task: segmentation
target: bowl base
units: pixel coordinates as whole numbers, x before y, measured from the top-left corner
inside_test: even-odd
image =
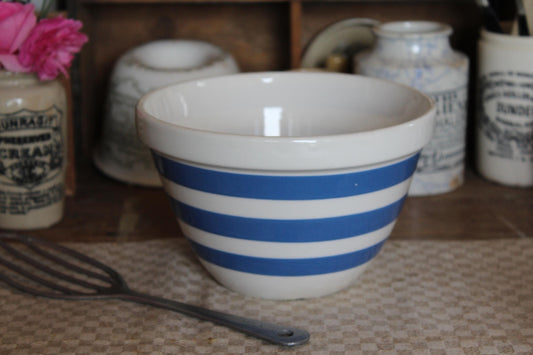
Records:
[[[215,279],[226,288],[246,296],[275,300],[291,300],[313,298],[325,296],[335,293],[351,286],[355,283],[356,279],[361,275],[372,260],[366,263],[351,269],[338,272],[320,275],[288,277],[276,276],[269,276],[246,273],[225,268],[216,265],[199,258],[200,262]]]

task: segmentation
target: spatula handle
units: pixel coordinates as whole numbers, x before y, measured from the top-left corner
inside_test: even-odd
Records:
[[[310,339],[310,334],[306,331],[298,328],[242,317],[183,303],[140,293],[129,290],[124,294],[119,296],[120,299],[148,305],[173,311],[197,318],[215,323],[267,341],[278,345],[289,346],[294,346],[306,343]]]

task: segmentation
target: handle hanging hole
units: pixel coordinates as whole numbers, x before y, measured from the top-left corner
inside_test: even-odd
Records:
[[[294,332],[290,329],[283,329],[278,332],[278,335],[281,337],[290,337],[294,335]]]

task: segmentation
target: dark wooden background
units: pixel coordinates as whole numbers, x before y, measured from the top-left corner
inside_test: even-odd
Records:
[[[30,232],[53,240],[104,241],[120,241],[180,237],[181,233],[162,190],[125,185],[102,175],[91,163],[91,152],[99,132],[109,77],[114,64],[121,54],[132,47],[158,38],[191,38],[209,41],[233,53],[243,71],[284,70],[298,67],[301,53],[316,34],[333,22],[352,17],[366,17],[381,21],[425,19],[444,22],[453,26],[452,47],[469,55],[471,62],[469,133],[473,132],[473,104],[475,89],[476,43],[480,26],[479,10],[474,1],[462,0],[375,1],[369,0],[330,1],[326,0],[216,0],[73,0],[67,2],[69,14],[81,19],[90,40],[79,57],[79,71],[74,70],[73,76],[77,187],[75,196],[68,197],[64,220],[50,229]],[[452,193],[429,197],[411,197],[407,200],[391,238],[412,239],[477,239],[533,237],[533,190],[500,186],[483,180],[473,169],[469,158],[466,184]],[[512,19],[514,9],[511,1],[499,1],[504,19]],[[470,133],[468,147],[470,159],[472,155],[472,138]]]

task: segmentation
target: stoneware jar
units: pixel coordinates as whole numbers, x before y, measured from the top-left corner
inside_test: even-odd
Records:
[[[491,33],[482,30],[478,48],[478,100],[476,132],[477,139],[476,162],[478,172],[487,179],[499,183],[511,186],[533,186],[533,38]]]
[[[432,140],[422,151],[408,195],[429,195],[449,192],[462,185],[464,178],[464,161],[465,157],[468,71],[469,61],[466,56],[452,49],[448,40],[453,28],[445,24],[423,21],[386,22],[374,28],[377,38],[374,48],[356,56],[355,63],[356,71],[360,74],[387,79],[413,87],[427,94],[434,99],[437,108],[436,119],[436,128]]]
[[[236,73],[239,69],[232,55],[217,46],[206,42],[190,40],[158,40],[133,48],[120,57],[114,68],[111,79],[101,139],[94,154],[94,161],[98,168],[109,176],[127,183],[148,186],[160,186],[160,181],[149,150],[138,140],[135,124],[135,105],[140,97],[151,90],[171,84],[189,80]]]
[[[14,73],[0,70],[0,228],[11,229],[31,229],[46,228],[60,221],[63,215],[67,150],[67,97],[64,87],[58,79],[49,81],[39,80],[34,74]]]

